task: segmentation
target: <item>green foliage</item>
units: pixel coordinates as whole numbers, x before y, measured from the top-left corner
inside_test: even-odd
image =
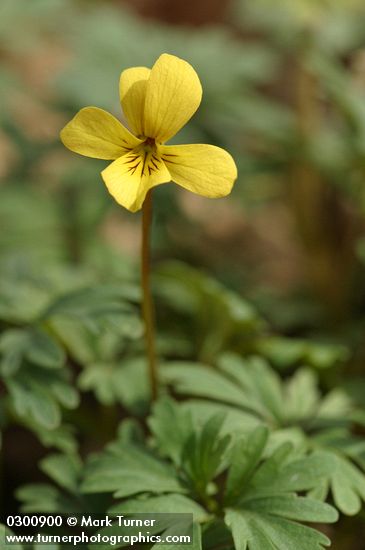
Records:
[[[8,393],[5,403],[6,417],[13,417],[36,433],[44,444],[67,450],[74,449],[75,445],[69,426],[61,425],[63,409],[75,409],[79,403],[79,393],[74,381],[72,366],[75,362],[85,369],[80,378],[80,389],[90,389],[94,388],[91,374],[95,365],[103,362],[109,366],[116,362],[127,345],[141,335],[141,324],[137,308],[138,294],[132,281],[126,280],[121,284],[99,282],[97,270],[91,265],[73,269],[53,259],[48,259],[48,269],[39,269],[35,258],[12,257],[4,254],[2,261],[0,316],[3,328],[0,338],[0,371]],[[120,381],[116,399],[133,408],[137,402],[148,400],[148,387],[133,384],[133,376],[141,372],[141,367],[132,362],[123,366],[120,378],[127,376],[130,381],[129,388]],[[102,387],[97,383],[98,396],[104,397]],[[112,381],[113,393],[116,384]]]
[[[306,339],[289,338],[268,333],[266,322],[251,305],[239,295],[229,290],[208,275],[181,262],[166,262],[158,266],[154,275],[156,293],[160,298],[160,307],[165,308],[179,318],[179,324],[164,326],[162,317],[161,330],[165,331],[164,351],[166,356],[170,351],[169,342],[176,355],[176,339],[182,350],[181,356],[191,355],[204,362],[214,362],[217,355],[227,350],[237,351],[244,354],[255,354],[265,357],[278,369],[285,370],[304,364],[320,369],[330,368],[343,363],[349,356],[348,349],[343,345]]]
[[[296,521],[316,521],[331,522],[336,520],[337,514],[331,507],[305,497],[296,496],[295,492],[307,491],[315,487],[325,475],[327,465],[315,457],[303,455],[297,458],[290,445],[285,444],[264,460],[263,455],[266,446],[268,434],[266,429],[260,428],[235,441],[228,435],[220,435],[224,417],[220,414],[213,416],[199,428],[195,427],[180,406],[167,399],[156,403],[155,413],[150,419],[155,450],[153,456],[147,447],[136,448],[115,442],[99,457],[92,460],[85,475],[83,490],[87,492],[98,492],[113,491],[115,497],[123,497],[127,499],[113,507],[110,511],[193,512],[195,522],[210,520],[202,525],[202,539],[222,512],[226,518],[225,542],[229,544],[231,530],[236,548],[246,547],[242,532],[238,535],[239,524],[247,522],[251,530],[252,544],[257,544],[268,537],[268,541],[281,541],[278,548],[285,548],[299,533],[319,548],[328,543],[328,539],[314,530],[298,525]],[[173,446],[164,435],[171,425],[171,413],[179,423]],[[171,458],[175,464],[175,471],[171,463],[158,458],[161,445],[162,454]]]
[[[97,459],[95,459],[90,462],[82,488],[85,493],[104,492],[115,491],[115,496],[124,497],[144,492],[154,492],[158,493],[169,492],[184,492],[183,488],[174,474],[173,470],[159,461],[154,457],[141,451],[133,446],[128,446],[124,443],[120,446],[116,443],[109,447],[109,452]]]
[[[155,275],[155,285],[156,291],[161,297],[162,304],[166,303],[174,313],[183,317],[181,325],[187,324],[188,334],[182,335],[196,348],[192,350],[194,354],[208,359],[213,357],[223,349],[239,346],[242,348],[250,342],[257,334],[261,333],[265,325],[264,321],[260,318],[250,304],[234,293],[226,289],[212,278],[184,264],[175,262],[170,262],[159,267]]]
[[[82,479],[83,463],[76,452],[66,453],[50,454],[40,461],[40,469],[51,479],[52,483],[33,483],[20,487],[16,492],[16,497],[22,504],[22,509],[24,513],[32,513],[83,514],[87,513],[91,514],[104,513],[108,502],[104,495],[98,496],[93,496],[85,498],[80,489]]]
[[[356,421],[356,408],[346,393],[338,389],[332,391],[322,398],[320,392],[316,375],[311,371],[304,368],[298,371],[284,383],[263,359],[255,357],[243,361],[237,356],[227,354],[218,359],[217,370],[201,365],[182,363],[169,364],[164,367],[165,379],[180,394],[213,400],[231,412],[231,417],[227,419],[225,431],[245,432],[253,423],[252,419],[269,426],[274,430],[271,442],[274,448],[283,441],[290,441],[299,449],[306,448],[315,457],[320,457],[327,470],[322,485],[316,489],[315,493],[318,498],[325,499],[330,489],[333,493],[335,503],[342,512],[349,515],[357,513],[361,507],[361,499],[365,500],[365,480],[363,456],[365,445],[363,439],[352,435],[352,429]],[[190,400],[189,409],[199,415],[209,413],[209,407],[204,407],[204,401]]]
[[[133,440],[124,429],[119,430],[119,437],[102,452],[90,458],[85,470],[76,456],[50,455],[41,462],[41,467],[64,491],[48,485],[27,486],[18,491],[18,497],[24,502],[23,511],[62,511],[66,505],[75,511],[75,503],[85,502],[83,495],[100,506],[108,493],[113,493],[116,503],[109,507],[109,513],[162,513],[193,513],[198,540],[193,543],[204,546],[214,526],[218,526],[225,544],[232,544],[232,538],[236,548],[255,548],[262,544],[273,545],[283,549],[291,545],[296,536],[300,548],[321,548],[329,543],[328,538],[313,529],[305,526],[301,522],[335,522],[338,514],[331,506],[305,496],[308,491],[313,491],[327,479],[328,463],[321,454],[298,453],[288,441],[272,452],[268,446],[268,428],[259,427],[239,437],[222,433],[224,417],[220,412],[197,426],[183,407],[167,397],[157,402],[149,422],[151,429],[151,441]],[[177,428],[173,443],[165,436],[171,429],[171,416],[175,419]],[[112,534],[111,528],[103,528],[103,534]],[[161,524],[160,531],[166,530],[172,526]],[[219,522],[223,514],[226,527]]]
[[[16,374],[24,360],[45,368],[54,369],[63,367],[65,363],[65,355],[63,350],[53,338],[43,330],[37,329],[30,330],[16,329],[11,329],[1,334],[0,345],[0,351],[2,354],[1,369],[3,376]]]
[[[294,546],[299,549],[321,549],[325,546],[329,546],[330,542],[328,538],[322,534],[307,527],[301,526],[291,520],[303,521],[320,520],[325,522],[334,521],[336,516],[332,515],[329,510],[317,509],[315,502],[308,503],[304,507],[298,496],[298,500],[281,498],[275,499],[269,499],[261,505],[260,501],[252,503],[252,513],[249,505],[249,511],[229,510],[225,516],[226,522],[232,532],[234,542],[236,550],[268,550],[273,548],[284,549]],[[269,512],[274,509],[275,515]],[[288,520],[287,518],[288,510],[290,510]]]
[[[347,515],[352,515],[356,514],[361,510],[362,504],[361,500],[365,501],[365,475],[361,472],[343,456],[339,453],[332,450],[325,449],[323,450],[315,451],[314,455],[327,464],[328,470],[328,474],[327,478],[317,489],[313,491],[313,494],[322,499],[326,498],[329,490],[331,490],[335,504],[340,511]]]
[[[21,298],[17,280],[9,281],[9,301],[3,294],[3,303],[2,318],[10,324],[22,324],[24,328],[10,328],[3,332],[0,340],[1,370],[10,395],[10,408],[21,418],[30,420],[41,427],[52,429],[59,427],[61,416],[60,406],[74,409],[78,403],[78,395],[75,387],[70,385],[70,373],[66,362],[67,352],[71,357],[75,336],[81,332],[91,345],[94,335],[113,328],[120,337],[133,337],[140,324],[133,304],[126,298],[122,288],[95,285],[87,288],[77,288],[81,284],[76,279],[76,289],[72,285],[68,292],[58,289],[51,277],[47,280],[42,276],[44,286],[40,291],[39,282],[29,274],[20,281],[23,286],[37,291],[24,297],[19,304],[18,315],[16,301]],[[69,349],[65,327],[65,323],[69,330],[76,326]],[[12,284],[16,290],[10,290]]]
[[[256,347],[256,352],[268,359],[274,366],[281,370],[289,369],[296,365],[304,364],[319,369],[330,368],[342,363],[349,357],[349,352],[345,345],[330,343],[318,342],[311,340],[303,340],[289,337],[277,336],[266,336],[257,342]]]
[[[351,423],[351,412],[354,408],[345,392],[334,390],[321,401],[317,375],[307,368],[300,369],[290,378],[283,382],[278,375],[263,358],[253,356],[243,359],[233,354],[224,354],[218,358],[216,368],[209,367],[205,365],[183,362],[171,362],[166,364],[163,369],[166,382],[173,385],[175,391],[181,394],[203,397],[232,405],[257,416],[274,427],[301,426],[308,430],[319,429],[325,426],[341,426],[345,423]]]

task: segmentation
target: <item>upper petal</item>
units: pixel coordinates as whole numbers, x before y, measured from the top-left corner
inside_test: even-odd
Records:
[[[132,151],[110,164],[102,173],[103,179],[110,193],[115,199],[120,204],[132,212],[135,212],[140,209],[147,193],[149,189],[160,184],[168,182],[172,179],[165,164],[162,160],[156,153],[138,152]]]
[[[120,98],[124,114],[133,132],[138,136],[144,135],[143,124],[143,117],[147,84],[151,71],[150,69],[143,67],[138,67],[125,70],[121,73],[120,82]]]
[[[144,131],[146,136],[154,138],[159,142],[165,142],[177,133],[186,123],[196,111],[201,101],[202,89],[198,76],[192,67],[185,61],[177,57],[167,54],[162,54],[152,68],[146,91],[144,117]]]
[[[62,130],[60,136],[64,145],[72,151],[90,157],[107,160],[116,159],[141,143],[141,141],[131,134],[114,116],[100,108],[94,107],[87,107],[80,110],[75,116]]]
[[[212,145],[198,144],[190,145],[160,146],[159,151],[171,175],[172,180],[186,189],[193,192],[206,197],[215,198],[225,196],[229,194],[237,177],[237,169],[234,161],[230,154],[223,149]]]

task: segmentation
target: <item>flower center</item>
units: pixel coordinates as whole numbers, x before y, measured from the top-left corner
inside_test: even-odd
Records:
[[[148,152],[154,153],[156,150],[156,146],[155,141],[153,138],[147,137],[143,143],[142,146],[145,152],[150,153]]]
[[[133,176],[136,172],[143,176],[151,176],[153,173],[158,171],[163,165],[161,160],[157,151],[157,145],[154,138],[141,136],[143,142],[131,151],[128,155],[127,166],[128,164],[128,170]]]

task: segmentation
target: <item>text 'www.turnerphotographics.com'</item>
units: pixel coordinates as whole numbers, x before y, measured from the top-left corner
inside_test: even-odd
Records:
[[[182,544],[191,545],[193,541],[193,518],[192,514],[161,513],[157,514],[121,514],[77,514],[63,515],[25,514],[6,517],[4,523],[5,527],[3,543],[7,546],[23,544],[66,544],[74,546],[89,544],[114,545],[152,544]]]

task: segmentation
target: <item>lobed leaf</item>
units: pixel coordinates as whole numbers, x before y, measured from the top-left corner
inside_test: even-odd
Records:
[[[160,453],[170,458],[176,466],[180,465],[182,461],[182,454],[184,446],[193,429],[193,422],[191,414],[180,405],[168,397],[164,397],[156,402],[153,406],[152,414],[148,420],[148,424],[154,437]],[[173,430],[170,429],[173,425]]]
[[[124,444],[121,448],[115,444],[109,452],[91,461],[85,475],[81,488],[84,493],[113,492],[115,497],[125,497],[141,493],[154,493],[158,494],[166,492],[179,493],[184,493],[185,490],[169,465],[155,458],[143,450],[131,445]]]
[[[75,454],[71,455],[59,454],[51,454],[42,459],[40,463],[40,468],[61,487],[72,493],[78,493],[79,478],[81,473],[81,462]]]
[[[327,468],[324,480],[326,483],[322,491],[322,497],[326,497],[329,489],[332,492],[334,503],[341,512],[347,515],[355,515],[361,510],[361,501],[365,501],[365,475],[354,465],[347,459],[334,451],[326,449],[324,450],[318,450],[314,452],[314,457],[321,462],[326,464]],[[315,497],[319,494],[314,493]]]
[[[259,510],[255,511],[242,509],[227,509],[225,516],[225,521],[232,532],[235,548],[238,550],[286,550],[293,548],[297,550],[322,550],[324,546],[330,546],[330,541],[326,536],[319,532],[309,527],[294,522],[288,519],[276,516]],[[337,517],[333,514],[331,518]]]
[[[231,463],[228,471],[225,492],[225,502],[229,503],[235,500],[245,489],[247,483],[258,464],[261,458],[268,439],[268,430],[264,427],[259,427],[246,438],[237,441],[231,453]]]

